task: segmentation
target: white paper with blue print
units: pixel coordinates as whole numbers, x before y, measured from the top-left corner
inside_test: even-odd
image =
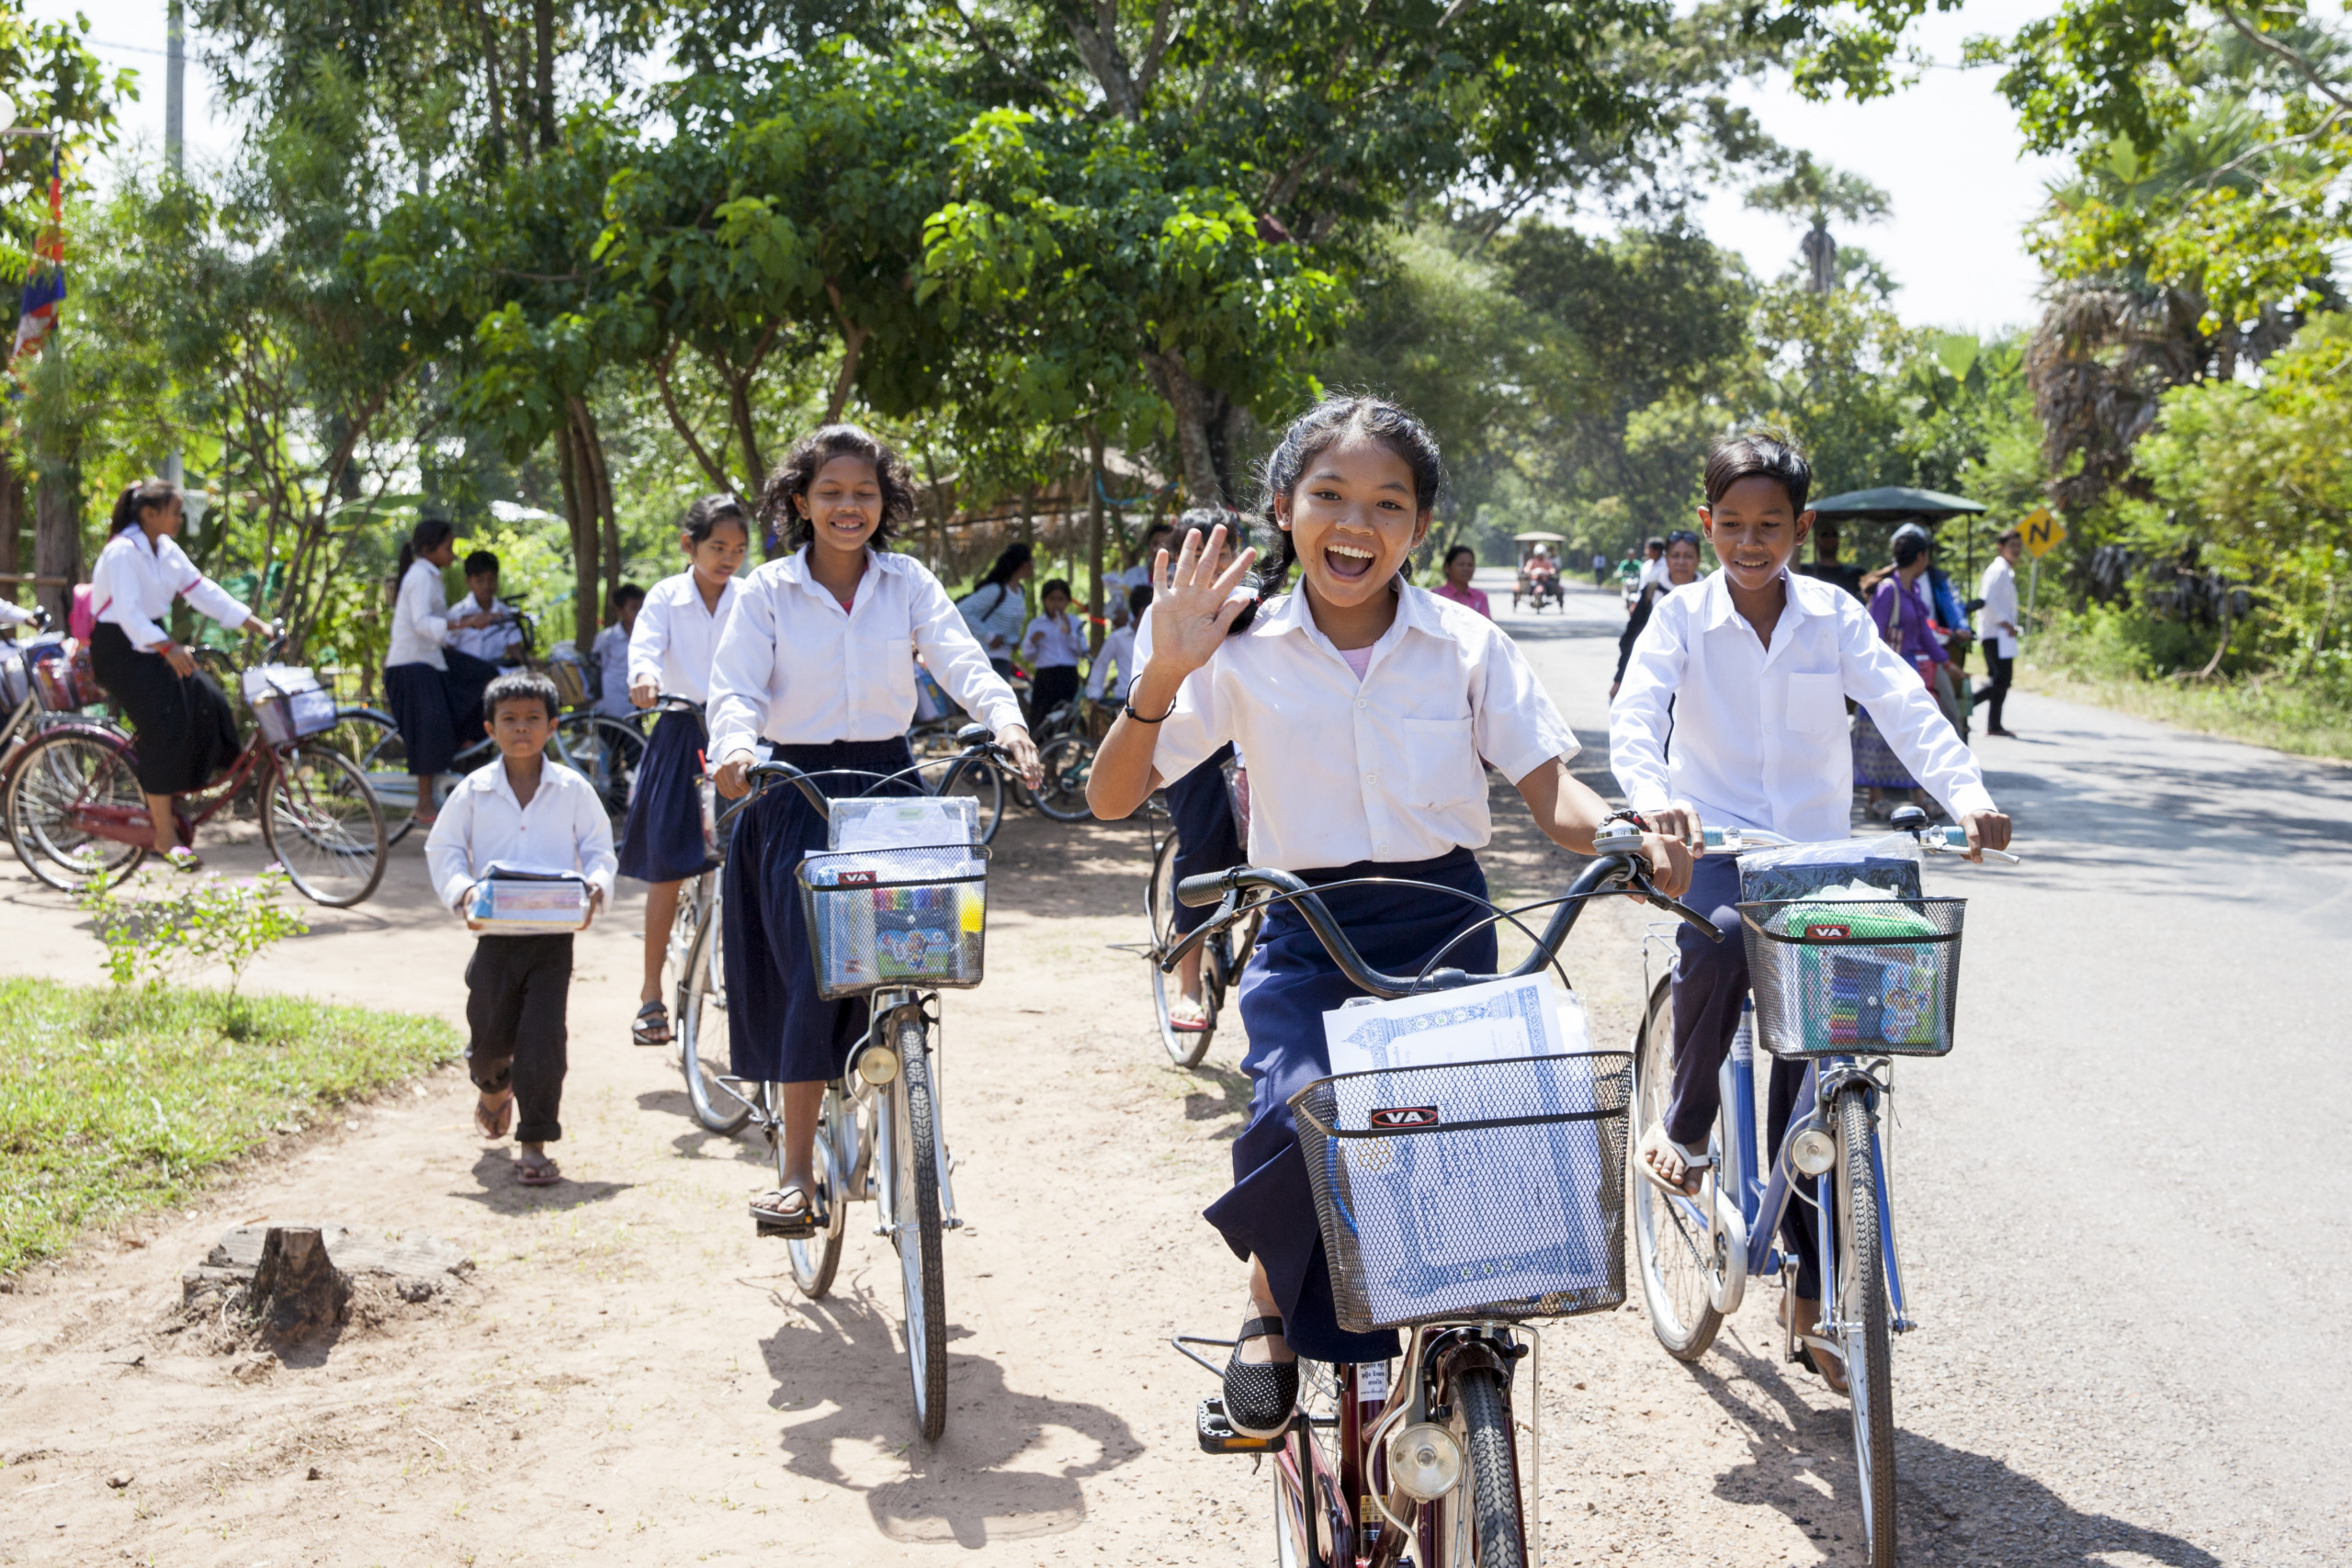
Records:
[[[1374,1318],[1400,1322],[1564,1292],[1612,1287],[1600,1196],[1605,1178],[1599,1122],[1584,1120],[1487,1129],[1450,1138],[1440,1134],[1328,1141],[1328,1157],[1349,1160],[1347,1184]],[[1581,1000],[1540,977],[1502,980],[1403,999],[1351,1005],[1324,1015],[1334,1075],[1465,1063],[1457,1072],[1347,1078],[1332,1086],[1339,1129],[1363,1130],[1374,1111],[1434,1107],[1439,1124],[1594,1110],[1589,1061],[1575,1059],[1535,1066],[1497,1064],[1590,1050]]]

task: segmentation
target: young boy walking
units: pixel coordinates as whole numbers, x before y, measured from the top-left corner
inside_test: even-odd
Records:
[[[1748,980],[1736,858],[1703,854],[1702,825],[1761,829],[1805,843],[1849,838],[1854,779],[1845,699],[1859,701],[1897,757],[1967,831],[1970,860],[2007,845],[2011,825],[1986,791],[1980,769],[1911,665],[1887,644],[1861,603],[1832,583],[1789,570],[1811,527],[1809,464],[1793,447],[1767,435],[1748,434],[1720,441],[1708,457],[1700,520],[1722,566],[1699,589],[1660,598],[1634,647],[1611,714],[1611,766],[1625,796],[1648,830],[1685,841],[1697,858],[1687,902],[1712,916],[1724,941],[1682,927],[1673,975],[1674,1077],[1664,1122],[1643,1130],[1638,1157],[1645,1177],[1695,1198],[1718,1105],[1717,1074],[1736,1029]],[[1832,1345],[1813,1336],[1820,1295],[1813,1232],[1792,1205],[1781,1236],[1800,1262],[1792,1311],[1815,1371],[1842,1390]],[[1775,1158],[1801,1082],[1803,1064],[1773,1061],[1769,1110]]]
[[[496,678],[484,694],[485,727],[501,750],[501,762],[473,771],[448,795],[426,844],[427,869],[442,903],[463,915],[472,891],[492,864],[537,872],[579,874],[590,884],[589,919],[610,899],[616,871],[614,842],[604,803],[583,775],[543,755],[554,728],[559,695],[550,681],[534,672]],[[561,1176],[544,1146],[561,1138],[559,1113],[566,1069],[568,990],[572,966],[572,934],[482,935],[467,970],[469,1074],[481,1092],[474,1120],[484,1136],[496,1141],[514,1129],[521,1151],[515,1172],[522,1186],[552,1186]]]

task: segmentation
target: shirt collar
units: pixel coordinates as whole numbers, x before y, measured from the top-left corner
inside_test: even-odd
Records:
[[[1267,636],[1279,636],[1294,630],[1305,630],[1312,640],[1338,651],[1313,621],[1303,587],[1292,591],[1252,623],[1252,635],[1261,630]],[[1398,584],[1397,614],[1388,631],[1373,645],[1376,648],[1408,630],[1416,629],[1442,637],[1439,612],[1422,597],[1428,593],[1400,581]]]
[[[813,547],[813,544],[801,546],[780,564],[780,575],[785,581],[797,585],[835,604],[840,604],[826,588],[813,578],[808,566],[808,558]],[[868,546],[866,549],[867,571],[860,580],[855,600],[864,599],[866,581],[876,572],[893,570],[889,563],[895,558],[892,553],[880,552]]]
[[[1702,607],[1702,630],[1714,630],[1740,617],[1732,600],[1726,570],[1719,568],[1703,580],[1704,602]],[[1815,581],[1801,578],[1785,567],[1781,575],[1785,591],[1782,620],[1792,615],[1802,619],[1816,613],[1806,604],[1801,582]]]

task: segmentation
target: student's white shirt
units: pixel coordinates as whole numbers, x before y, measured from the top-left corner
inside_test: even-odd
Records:
[[[911,556],[871,550],[849,611],[808,574],[807,546],[786,558],[765,564],[746,576],[712,660],[707,707],[711,758],[719,764],[765,740],[786,745],[889,739],[905,734],[916,707],[914,655],[963,708],[1000,735],[1025,722],[1011,686],[990,668],[987,656],[935,577]]]
[[[398,586],[385,666],[422,663],[435,669],[447,669],[443,647],[449,637],[442,570],[420,558],[413,562]]]
[[[1668,581],[1667,563],[1662,556],[1654,559],[1645,558],[1642,565],[1638,580],[1637,599],[1640,591],[1645,590],[1655,584],[1664,583]]]
[[[134,648],[146,651],[171,638],[160,621],[175,597],[186,596],[193,608],[232,629],[252,617],[250,609],[200,572],[168,535],[151,541],[142,528],[131,526],[114,536],[102,550],[92,572],[91,602],[96,621],[119,626]]]
[[[2021,626],[2014,569],[2006,558],[1996,555],[1983,573],[1978,597],[1983,601],[1977,618],[1978,637],[2001,657],[2014,658],[2018,652],[2018,637],[1998,628],[2005,623]]]
[[[1023,591],[1018,584],[1008,583],[981,587],[955,604],[969,629],[991,658],[1010,660],[1014,655],[1027,612]]]
[[[1853,767],[1845,698],[1862,704],[1897,759],[1953,815],[1995,808],[1976,761],[1943,716],[1917,671],[1883,640],[1865,605],[1835,585],[1804,575],[1784,574],[1787,601],[1768,649],[1735,607],[1722,570],[1659,598],[1632,651],[1611,716],[1611,768],[1629,804],[1642,813],[1687,803],[1707,825],[1757,828],[1810,843],[1849,837]]]
[[[616,623],[603,627],[593,641],[591,653],[598,678],[598,694],[592,710],[606,716],[628,718],[638,712],[628,694],[630,681],[628,670],[632,633]]]
[[[720,637],[736,607],[741,591],[741,577],[727,579],[715,611],[707,606],[691,570],[658,581],[647,593],[628,642],[626,687],[645,680],[654,682],[660,694],[707,702],[712,664]]]
[[[1095,655],[1086,683],[1085,691],[1088,698],[1101,700],[1115,671],[1115,683],[1109,688],[1115,698],[1124,699],[1126,688],[1138,670],[1135,651],[1136,634],[1135,627],[1131,625],[1115,628],[1106,637],[1103,646]]]
[[[1082,662],[1087,653],[1086,641],[1074,617],[1066,611],[1060,617],[1039,615],[1031,619],[1022,639],[1022,650],[1033,669],[1062,666],[1075,668]]]
[[[426,842],[428,871],[443,907],[457,910],[464,896],[493,862],[530,870],[579,873],[602,891],[609,909],[616,865],[611,825],[602,799],[585,776],[560,763],[543,758],[539,783],[527,806],[517,802],[502,757],[467,774],[447,796]]]
[[[1552,760],[1574,757],[1578,744],[1510,637],[1484,617],[1417,587],[1403,586],[1393,625],[1374,646],[1362,681],[1314,622],[1303,592],[1268,600],[1249,629],[1227,639],[1208,663],[1184,681],[1170,716],[1159,728],[1153,765],[1163,780],[1181,777],[1229,740],[1249,758],[1252,806],[1248,852],[1250,863],[1295,872],[1365,861],[1408,862],[1487,844],[1492,835],[1483,759],[1515,783]]]
[[[0,599],[0,627],[10,627],[32,623],[36,618],[36,611],[17,604],[11,600]]]
[[[510,650],[519,638],[518,627],[512,616],[512,607],[494,597],[486,606],[471,592],[459,601],[454,615],[468,615],[487,612],[502,617],[491,625],[453,630],[447,634],[447,646],[475,658],[499,665],[510,662]]]

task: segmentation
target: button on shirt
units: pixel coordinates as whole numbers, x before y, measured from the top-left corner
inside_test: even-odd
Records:
[[[419,662],[435,669],[447,669],[442,647],[449,638],[443,577],[440,569],[423,559],[413,561],[399,583],[385,663],[389,667]]]
[[[1943,717],[1916,669],[1884,643],[1865,607],[1836,586],[1805,576],[1784,577],[1787,601],[1768,649],[1734,605],[1722,570],[1660,598],[1634,649],[1611,715],[1611,767],[1628,801],[1639,812],[1688,803],[1707,825],[1757,828],[1807,843],[1843,840],[1850,835],[1852,766],[1846,697],[1863,705],[1895,756],[1954,815],[1995,808],[1975,760]]]
[[[1073,617],[1067,613],[1057,617],[1040,615],[1031,619],[1022,642],[1023,653],[1034,668],[1066,667],[1076,668],[1087,655],[1086,642]]]
[[[535,871],[579,873],[602,892],[609,908],[616,865],[611,825],[601,796],[581,773],[554,761],[542,761],[540,781],[527,806],[517,802],[502,757],[465,776],[446,799],[425,844],[429,874],[444,907],[456,910],[468,891],[493,862]]]
[[[131,526],[116,535],[103,549],[93,570],[91,601],[96,620],[119,626],[134,648],[149,651],[171,637],[160,622],[175,597],[186,596],[193,608],[228,627],[239,626],[251,617],[251,609],[203,575],[168,535],[151,541],[142,528]]]
[[[763,739],[786,745],[889,739],[905,734],[917,705],[913,658],[919,652],[931,673],[964,708],[1000,735],[1025,722],[1011,687],[995,671],[934,575],[910,556],[872,550],[849,611],[808,572],[808,546],[790,557],[763,565],[745,577],[712,661],[707,710],[712,759],[722,762]]]
[[[1373,647],[1363,678],[1315,625],[1303,592],[1270,600],[1246,632],[1227,639],[1206,665],[1185,679],[1170,717],[1159,727],[1153,765],[1163,780],[1181,777],[1229,740],[1248,757],[1252,796],[1248,855],[1253,863],[1295,872],[1369,861],[1408,862],[1487,844],[1492,835],[1483,758],[1515,783],[1552,760],[1574,757],[1578,744],[1510,638],[1488,621],[1419,588],[1405,586],[1391,626]]]
[[[661,694],[683,697],[699,703],[707,701],[712,663],[721,636],[735,609],[741,590],[738,577],[726,580],[716,610],[708,608],[691,571],[660,581],[648,592],[628,637],[627,686],[651,681]]]

